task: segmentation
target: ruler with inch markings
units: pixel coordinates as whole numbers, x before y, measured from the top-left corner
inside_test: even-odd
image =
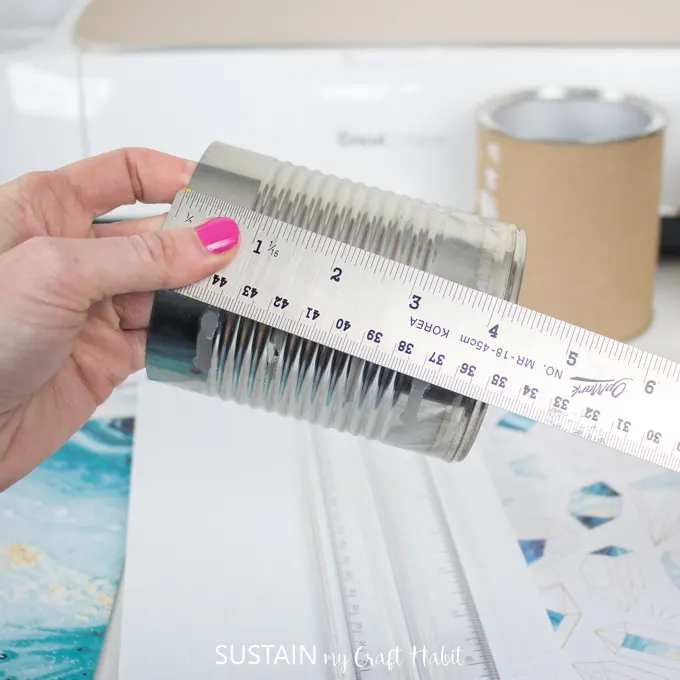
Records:
[[[680,401],[680,364],[375,254],[191,190],[179,191],[168,215],[165,229],[217,216],[233,217],[241,229],[240,251],[230,266],[212,276],[176,292],[427,382],[672,469],[680,471],[680,418],[675,414]]]

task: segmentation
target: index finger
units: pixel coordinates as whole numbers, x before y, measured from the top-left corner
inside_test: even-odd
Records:
[[[108,152],[67,165],[54,172],[66,177],[77,192],[83,209],[94,218],[105,214],[120,206],[132,204],[138,201],[151,204],[172,202],[177,192],[188,184],[196,165],[194,162],[150,149],[138,148],[125,148]]]

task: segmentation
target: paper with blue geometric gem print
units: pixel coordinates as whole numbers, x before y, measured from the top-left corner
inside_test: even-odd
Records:
[[[521,551],[539,589],[546,612],[565,655],[583,680],[678,680],[680,676],[680,475],[532,422],[494,409],[476,445],[483,455],[514,530]]]
[[[134,420],[130,417],[92,419],[61,449],[26,477],[0,495],[0,678],[7,680],[85,680],[93,679],[123,564]]]

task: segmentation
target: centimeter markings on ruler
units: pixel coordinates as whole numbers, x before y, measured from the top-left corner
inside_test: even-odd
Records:
[[[240,225],[241,241],[238,255],[229,267],[201,282],[177,290],[181,294],[359,358],[675,470],[680,470],[680,419],[676,412],[680,399],[680,364],[409,266],[189,189],[179,191],[166,220],[165,229],[188,224],[213,216],[230,216]]]
[[[434,482],[428,460],[419,457],[407,466],[385,465],[382,459],[368,458],[367,462],[388,548],[391,553],[399,593],[409,621],[412,641],[416,649],[443,650],[465,667],[464,678],[499,680],[498,671],[448,522],[440,493]],[[424,678],[448,678],[452,674],[446,664],[435,673],[428,667],[427,656],[416,654],[413,659]],[[394,504],[394,498],[399,498],[401,502]]]
[[[321,435],[306,468],[311,477],[321,562],[326,568],[327,600],[331,605],[335,649],[348,648],[354,666],[353,677],[357,680],[367,677],[379,680],[412,678],[409,668],[419,668],[419,676],[431,680],[451,676],[451,665],[466,666],[460,671],[467,680],[490,680],[499,676],[452,537],[438,490],[434,487],[428,462],[421,458],[404,460],[400,465],[387,464],[382,456],[362,455],[359,448],[347,449],[344,443],[326,439]],[[334,592],[339,592],[343,603],[341,613],[332,601]],[[338,633],[344,623],[347,641]],[[401,499],[395,507],[394,498]]]

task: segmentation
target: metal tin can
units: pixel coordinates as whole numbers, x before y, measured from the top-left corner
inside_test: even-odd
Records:
[[[487,406],[472,399],[207,305],[168,290],[155,295],[147,346],[147,377],[305,421],[452,461],[464,458],[473,443]],[[456,212],[279,161],[273,158],[214,142],[202,156],[188,187],[253,211],[299,226],[513,302],[518,298],[526,248],[524,233],[514,226],[476,216]]]

